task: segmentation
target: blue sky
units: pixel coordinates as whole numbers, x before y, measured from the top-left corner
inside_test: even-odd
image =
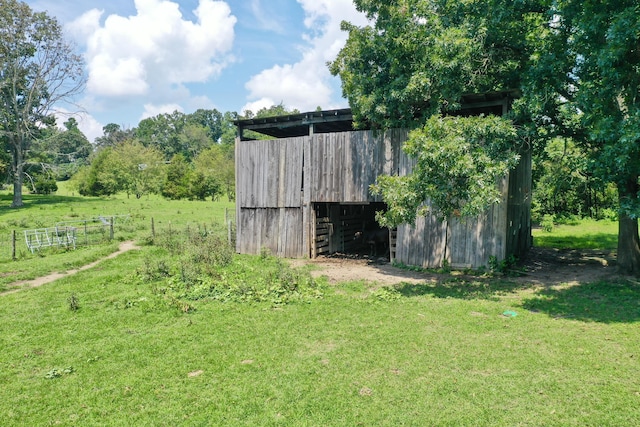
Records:
[[[344,107],[348,104],[341,96],[339,80],[330,75],[325,64],[333,59],[347,37],[339,28],[342,19],[361,25],[367,22],[348,0],[111,0],[25,0],[34,11],[45,11],[64,24],[67,38],[76,44],[86,63],[87,86],[78,103],[83,111],[75,116],[90,141],[102,134],[102,126],[113,122],[127,128],[135,127],[141,119],[177,110],[188,114],[199,108],[215,108],[222,112],[252,110],[280,103],[303,111],[314,110],[318,105],[325,109]]]

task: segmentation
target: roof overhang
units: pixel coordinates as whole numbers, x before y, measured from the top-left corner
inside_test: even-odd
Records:
[[[238,133],[243,140],[243,130],[252,130],[276,138],[284,138],[309,135],[315,133],[325,133],[349,131],[353,130],[353,120],[350,108],[342,109],[316,111],[304,113],[270,117],[237,120],[233,123],[238,127]]]
[[[277,139],[302,136],[323,133],[341,132],[353,130],[353,116],[350,108],[318,111],[278,116],[237,120],[233,122],[238,127],[238,134],[241,140],[251,140],[243,134],[245,130],[251,130]],[[460,98],[460,109],[446,113],[452,115],[465,116],[485,114],[504,115],[510,107],[512,100],[521,96],[518,90],[509,90],[474,94],[465,94]]]

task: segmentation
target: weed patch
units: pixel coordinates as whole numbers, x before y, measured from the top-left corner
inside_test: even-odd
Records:
[[[136,272],[137,278],[142,282],[152,282],[152,287],[156,295],[163,295],[169,300],[171,305],[185,312],[191,311],[193,307],[183,301],[212,300],[222,302],[245,302],[268,303],[276,306],[296,302],[308,302],[323,296],[322,286],[307,272],[293,269],[282,260],[265,253],[258,257],[237,255],[224,239],[214,234],[198,232],[190,232],[180,239],[176,234],[158,239],[158,244],[164,251],[164,255],[159,251]]]

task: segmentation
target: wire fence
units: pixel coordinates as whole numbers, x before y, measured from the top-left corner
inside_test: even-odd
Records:
[[[187,240],[192,236],[198,234],[202,236],[212,235],[216,235],[222,240],[226,240],[229,245],[235,247],[236,239],[236,226],[234,222],[226,219],[226,223],[215,223],[211,224],[193,223],[185,225],[177,226],[170,224],[156,225],[152,218],[151,223],[151,228],[149,237],[154,240],[161,239],[170,241],[174,240],[179,241]]]
[[[58,249],[71,250],[79,247],[104,244],[116,239],[121,240],[132,238],[147,238],[153,240],[160,238],[181,240],[195,233],[204,234],[215,234],[222,237],[235,247],[235,224],[230,219],[226,219],[224,224],[199,224],[195,223],[177,226],[170,223],[156,224],[153,218],[146,220],[138,218],[132,218],[128,215],[118,215],[114,216],[99,216],[95,218],[59,222],[50,227],[31,229],[0,231],[0,261],[15,260],[36,253],[43,255],[49,251]]]

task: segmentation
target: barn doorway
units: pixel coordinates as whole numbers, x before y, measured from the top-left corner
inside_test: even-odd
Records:
[[[346,256],[392,260],[395,253],[395,230],[389,231],[380,227],[375,218],[376,212],[387,210],[387,205],[381,201],[362,204],[326,203],[314,203],[313,208],[315,220],[313,238],[312,252],[311,256],[314,258],[320,255],[342,254]]]

